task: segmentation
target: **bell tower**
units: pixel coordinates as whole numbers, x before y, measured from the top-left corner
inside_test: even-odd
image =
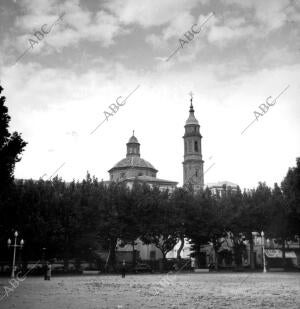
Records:
[[[184,151],[183,174],[183,184],[189,186],[187,185],[192,185],[194,192],[197,192],[203,189],[204,185],[204,181],[203,168],[204,161],[202,159],[202,150],[201,141],[202,137],[200,133],[200,126],[197,119],[195,118],[193,104],[193,95],[194,94],[190,93],[191,97],[190,102],[189,116],[185,124],[185,133],[183,137],[184,141]]]

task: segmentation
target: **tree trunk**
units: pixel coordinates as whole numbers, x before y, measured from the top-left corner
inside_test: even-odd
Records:
[[[163,256],[162,261],[162,263],[160,269],[161,272],[164,272],[166,263],[166,255],[167,253],[162,250],[161,251]]]
[[[181,243],[179,248],[177,252],[177,259],[181,259],[181,252],[184,246],[184,238],[183,234],[180,238]]]
[[[64,262],[64,271],[67,272],[69,268],[69,262],[68,255],[65,255],[63,262]]]
[[[63,260],[64,266],[64,271],[67,272],[69,268],[69,256],[70,258],[69,249],[69,235],[66,233],[65,234],[64,244],[65,248]]]
[[[215,270],[217,270],[218,272],[219,267],[218,262],[218,258],[219,256],[216,248],[214,248],[215,254]]]
[[[250,247],[250,266],[251,270],[254,270],[255,269],[254,260],[254,246],[252,233],[250,233],[249,243]]]
[[[132,250],[133,254],[132,252],[132,262],[134,268],[136,264],[136,259],[135,244],[133,239],[132,244],[133,252]]]
[[[106,273],[107,271],[108,273],[108,264],[110,257],[110,247],[109,250],[105,265],[104,268]]]
[[[117,241],[116,240],[112,240],[111,245],[110,251],[111,251],[110,259],[111,265],[114,271],[116,271],[115,265],[116,263],[116,251],[115,253],[116,245]]]
[[[115,265],[116,259],[115,251],[117,240],[113,239],[111,239],[109,243],[109,252],[106,263],[105,267],[106,271],[108,266],[112,266],[113,270],[116,271]]]
[[[283,267],[285,271],[286,268],[286,251],[285,242],[285,238],[283,238],[282,245],[282,251]]]

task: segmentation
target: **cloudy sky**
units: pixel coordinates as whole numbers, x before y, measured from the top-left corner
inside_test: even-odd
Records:
[[[268,185],[281,181],[300,153],[300,39],[300,0],[113,0],[107,1],[85,0],[0,0],[0,77],[11,118],[11,130],[19,131],[28,143],[21,162],[17,164],[15,174],[16,178],[48,179],[61,166],[57,174],[66,180],[82,179],[87,171],[101,179],[108,179],[108,170],[126,155],[126,143],[134,131],[141,145],[141,156],[160,170],[157,177],[182,182],[183,141],[184,126],[189,110],[189,92],[193,91],[195,114],[201,126],[204,171],[213,165],[205,175],[205,183],[227,180],[248,188],[256,186],[259,181],[266,181]],[[118,100],[124,104],[106,120],[104,112],[112,112],[109,107]],[[276,101],[264,115],[259,106],[278,97]],[[261,114],[242,135],[243,130],[255,119],[254,111]],[[94,133],[90,134],[102,121],[103,123]],[[192,27],[195,31],[194,37],[190,32]],[[167,59],[177,49],[176,54]]]

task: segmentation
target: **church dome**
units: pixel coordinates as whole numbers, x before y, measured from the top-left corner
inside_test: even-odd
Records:
[[[127,145],[127,151],[126,158],[122,159],[109,170],[110,173],[116,170],[129,169],[146,169],[150,172],[157,172],[157,171],[152,164],[145,160],[140,157],[140,145],[137,138],[134,136],[134,132],[133,130],[133,134],[126,145]]]
[[[133,135],[129,140],[128,143],[138,143],[138,142],[137,138]]]
[[[123,168],[144,168],[156,170],[152,164],[145,160],[137,156],[130,156],[132,157],[127,157],[118,162],[112,169]]]

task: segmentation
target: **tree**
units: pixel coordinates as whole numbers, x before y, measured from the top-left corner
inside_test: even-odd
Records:
[[[286,267],[285,252],[285,240],[288,238],[293,238],[300,235],[300,158],[296,158],[296,167],[290,168],[289,169],[286,176],[282,182],[281,186],[282,190],[282,194],[280,197],[279,204],[280,208],[279,215],[282,219],[282,223],[279,224],[278,227],[280,231],[282,241],[283,261],[283,266]],[[281,190],[278,187],[277,191]]]
[[[270,208],[270,213],[267,231],[270,236],[280,241],[282,245],[283,261],[283,267],[286,268],[285,249],[285,241],[290,237],[288,220],[290,209],[289,211],[289,206],[284,199],[282,191],[276,182],[272,191],[271,203]]]
[[[198,262],[200,258],[200,251],[202,246],[211,243],[215,252],[216,260],[216,268],[218,268],[218,252],[220,248],[219,238],[221,237],[224,231],[223,210],[220,203],[218,202],[218,198],[212,195],[209,189],[207,189],[200,194],[194,196],[194,200],[191,207],[192,207],[189,216],[187,228],[187,235],[191,240],[191,247],[192,251],[193,251],[191,255],[196,257]]]
[[[242,202],[240,206],[239,215],[239,228],[235,231],[243,232],[249,241],[250,249],[250,265],[251,269],[254,269],[254,250],[253,237],[252,232],[260,232],[263,230],[267,232],[270,219],[270,212],[272,192],[270,188],[264,183],[260,182],[257,188],[243,192],[242,198]]]
[[[175,212],[173,207],[169,200],[169,194],[167,190],[162,192],[156,187],[148,191],[148,193],[140,203],[141,236],[141,240],[146,244],[152,244],[158,248],[161,252],[163,256],[163,265],[165,264],[166,258],[167,253],[173,249],[176,244],[178,240],[178,236],[176,232]]]
[[[177,259],[181,259],[181,252],[183,248],[185,243],[185,239],[187,235],[187,229],[189,224],[189,220],[192,208],[193,200],[194,202],[193,195],[190,191],[183,188],[177,188],[172,194],[170,198],[170,202],[174,211],[174,223],[178,240],[180,241],[180,246],[177,252]]]
[[[281,185],[285,201],[289,206],[290,211],[288,220],[291,234],[300,236],[300,156],[296,160],[296,167],[290,168],[289,169],[286,176],[282,182]]]
[[[122,241],[124,243],[134,241],[136,229],[131,227],[133,223],[132,218],[132,214],[133,208],[131,204],[131,200],[130,191],[125,184],[112,183],[106,188],[104,188],[100,204],[99,202],[98,217],[98,223],[97,230],[99,239],[108,249],[108,257],[106,263],[106,268],[110,266],[116,271],[116,248],[118,241]]]
[[[23,151],[27,143],[23,141],[20,134],[16,132],[10,133],[8,129],[9,127],[10,117],[8,114],[8,109],[5,105],[6,98],[4,96],[0,96],[0,188],[5,189],[3,188],[12,183],[15,164],[21,160],[20,155]],[[0,95],[3,90],[0,84]]]

